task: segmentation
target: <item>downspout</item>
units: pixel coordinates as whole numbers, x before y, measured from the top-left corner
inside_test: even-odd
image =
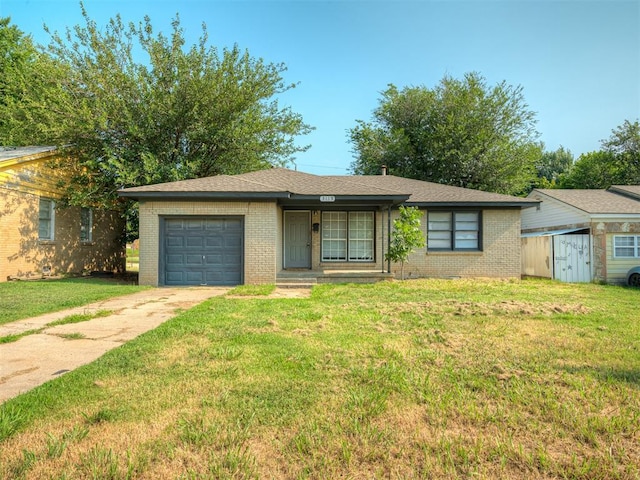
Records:
[[[387,247],[387,273],[391,273],[390,264],[391,266],[390,251],[391,219],[391,205],[389,205],[388,208],[387,229],[387,240],[388,238]]]

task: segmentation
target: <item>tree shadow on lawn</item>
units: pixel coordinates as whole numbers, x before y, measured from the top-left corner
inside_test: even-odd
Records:
[[[619,369],[608,367],[573,366],[565,366],[560,369],[572,374],[589,374],[603,381],[615,381],[628,383],[640,389],[640,370],[634,369]]]

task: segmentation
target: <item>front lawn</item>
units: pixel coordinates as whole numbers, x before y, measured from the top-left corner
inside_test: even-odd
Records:
[[[597,285],[572,285],[536,280],[519,282],[418,280],[367,285],[317,286],[309,299],[216,297],[182,314],[92,363],[12,400],[0,409],[1,478],[155,478],[162,479],[277,478],[509,478],[635,479],[640,475],[640,332],[638,321],[639,290]]]
[[[83,305],[108,298],[132,293],[148,287],[140,287],[135,285],[121,284],[114,280],[86,277],[55,280],[0,282],[0,324]]]

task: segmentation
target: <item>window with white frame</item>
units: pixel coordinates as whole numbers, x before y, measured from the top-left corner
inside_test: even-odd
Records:
[[[614,258],[640,258],[640,235],[621,235],[619,236],[614,236],[613,248],[614,252]]]
[[[322,215],[322,261],[374,262],[374,212],[367,212],[324,211]]]
[[[374,221],[373,212],[349,212],[349,261],[374,261]]]
[[[80,242],[92,242],[93,218],[92,210],[89,208],[82,207],[80,213],[81,226],[80,227]]]
[[[39,203],[39,215],[38,234],[39,240],[54,240],[54,231],[55,209],[55,203],[52,199],[40,198]]]
[[[429,250],[440,251],[477,251],[481,249],[480,238],[481,240],[481,216],[479,211],[430,211],[428,214],[428,233],[427,242]]]

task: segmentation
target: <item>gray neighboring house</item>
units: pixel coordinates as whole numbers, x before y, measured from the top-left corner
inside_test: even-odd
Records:
[[[476,277],[519,278],[521,271],[520,217],[522,208],[538,206],[539,201],[385,175],[369,176],[321,176],[280,168],[273,168],[239,175],[225,175],[124,189],[118,194],[140,201],[140,283],[148,285],[223,285],[285,283],[300,278],[314,282],[343,281],[372,281],[393,276],[400,267],[383,260],[389,244],[392,223],[400,205],[416,206],[424,212],[422,225],[429,245],[412,254],[405,268],[407,277]]]
[[[613,186],[606,190],[537,189],[532,191],[527,198],[541,202],[538,208],[525,210],[522,216],[523,274],[551,278],[569,282],[601,281],[614,284],[625,284],[628,270],[640,265],[640,185],[627,186]]]

